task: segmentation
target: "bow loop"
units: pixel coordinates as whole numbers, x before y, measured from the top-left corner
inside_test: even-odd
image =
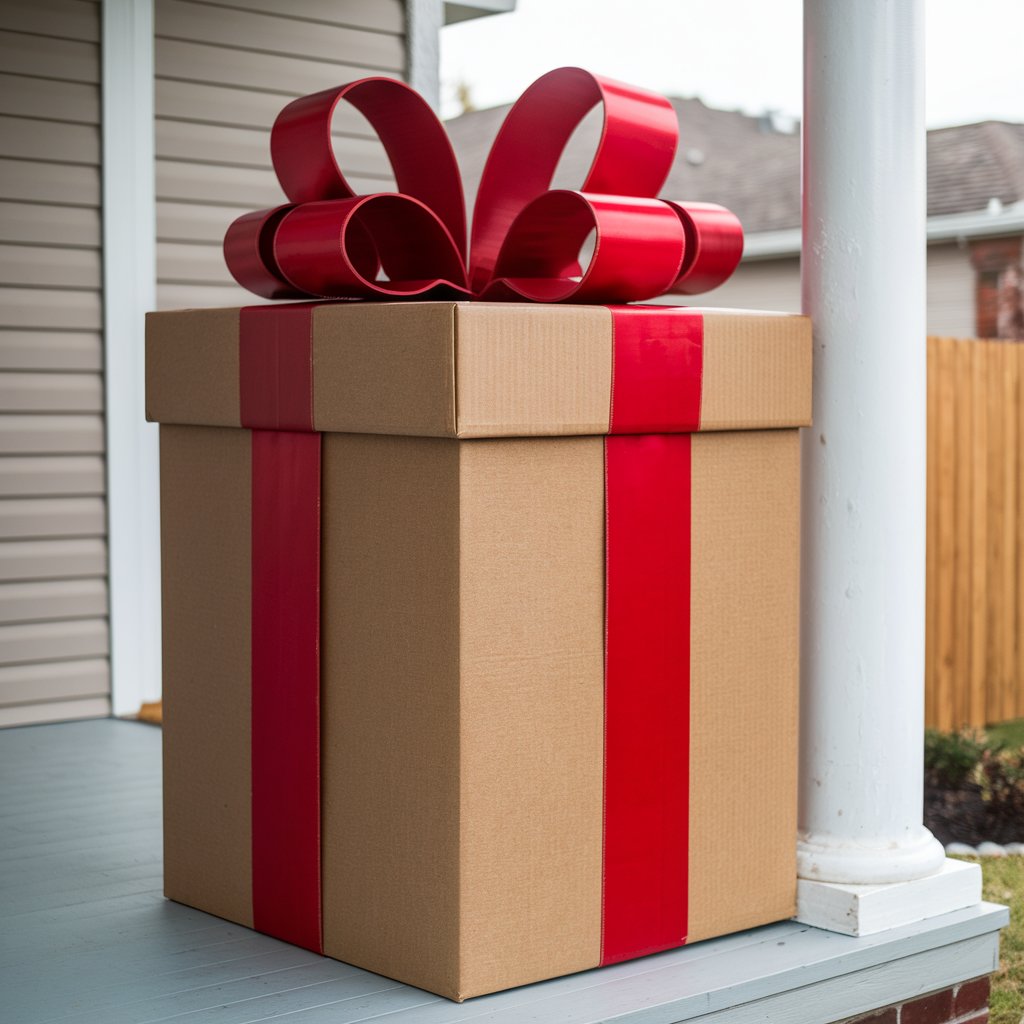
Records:
[[[683,294],[697,294],[717,288],[729,278],[740,261],[743,249],[743,231],[739,220],[730,210],[716,204],[690,202],[684,203],[666,200],[667,205],[673,208],[682,222],[686,238],[685,254],[680,273],[671,290]]]
[[[671,103],[658,95],[591,74],[579,68],[561,68],[544,75],[529,87],[509,111],[486,161],[474,207],[471,245],[472,265],[471,280],[475,290],[482,290],[491,276],[506,233],[527,204],[550,189],[554,173],[574,130],[595,106],[602,105],[604,118],[600,139],[586,179],[580,184],[581,191],[630,196],[655,196],[669,175],[678,140],[678,123]]]
[[[742,253],[742,230],[733,213],[713,204],[681,203],[654,198],[669,174],[679,137],[675,111],[664,97],[575,68],[561,68],[537,79],[510,110],[487,159],[474,209],[471,250],[467,253],[465,207],[457,162],[443,125],[416,91],[396,80],[374,76],[292,101],[279,113],[270,136],[273,165],[290,204],[242,215],[227,229],[224,254],[232,275],[244,287],[266,298],[330,298],[373,299],[471,297],[517,301],[622,303],[652,298],[671,290],[692,293],[716,287],[732,273]],[[343,100],[359,110],[376,132],[391,163],[399,192],[358,195],[349,183],[334,154],[330,129],[334,112]],[[581,191],[550,190],[554,172],[572,133],[596,106],[603,108],[602,131]],[[580,252],[590,236],[594,246],[585,267],[580,267]]]
[[[430,208],[413,197],[393,192],[346,199],[306,202],[295,207],[281,220],[276,233],[275,255],[282,274],[298,291],[324,298],[414,297],[430,293],[468,295],[461,256],[448,230]]]
[[[466,230],[464,197],[455,155],[443,126],[425,100],[409,86],[392,78],[372,77],[291,101],[277,116],[271,135],[271,154],[275,171],[286,195],[294,203],[356,197],[335,158],[331,134],[332,119],[338,104],[345,100],[360,112],[374,129],[390,161],[399,192],[415,198],[430,208],[447,228],[465,261]]]
[[[657,199],[558,190],[545,192],[528,205],[512,223],[497,260],[492,282],[483,290],[482,298],[558,302],[562,301],[620,303],[642,300],[667,291],[680,274],[686,238],[681,220],[669,205]],[[581,270],[576,257],[591,234],[594,246],[587,266]],[[635,244],[638,238],[644,239],[642,247]]]
[[[309,298],[289,282],[280,269],[275,251],[277,230],[283,220],[295,207],[291,203],[274,208],[251,212],[240,216],[228,227],[223,244],[225,262],[238,284],[257,295],[269,299]]]

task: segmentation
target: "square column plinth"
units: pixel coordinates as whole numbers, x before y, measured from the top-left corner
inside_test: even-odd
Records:
[[[982,894],[982,873],[978,864],[946,859],[940,871],[927,877],[897,883],[861,885],[818,881],[801,878],[798,883],[798,903],[796,919],[802,923],[852,936],[870,935],[915,922],[936,917],[978,904]]]

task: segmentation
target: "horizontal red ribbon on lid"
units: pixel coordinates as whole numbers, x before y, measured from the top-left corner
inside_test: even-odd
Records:
[[[290,102],[277,117],[270,137],[273,165],[290,204],[242,215],[227,230],[223,249],[229,269],[240,285],[265,298],[401,299],[462,297],[501,301],[629,303],[669,293],[693,294],[715,288],[730,276],[742,256],[743,232],[737,217],[721,206],[656,198],[671,169],[678,142],[678,121],[670,102],[659,95],[575,68],[560,68],[538,79],[510,110],[490,152],[479,187],[472,220],[472,245],[467,249],[463,189],[456,159],[443,125],[426,102],[402,81],[370,77]],[[399,192],[357,195],[335,159],[330,132],[334,110],[343,100],[355,107],[373,126],[390,160]],[[603,106],[603,130],[589,171],[579,191],[550,189],[555,169],[573,132],[591,108]],[[581,249],[594,240],[587,265],[581,265]]]

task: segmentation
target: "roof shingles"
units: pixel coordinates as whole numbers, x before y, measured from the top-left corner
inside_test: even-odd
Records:
[[[779,131],[765,118],[711,108],[698,99],[671,99],[680,123],[680,143],[674,164],[662,194],[675,199],[718,202],[735,211],[748,233],[794,228],[800,225],[800,133]],[[1005,205],[1024,200],[1024,124],[990,121],[929,131],[928,135],[928,216],[981,210],[995,197]],[[464,176],[468,202],[472,202],[488,150],[509,107],[505,106],[464,114],[447,124]],[[586,174],[601,124],[595,110],[578,128],[555,175],[555,187],[578,188]]]

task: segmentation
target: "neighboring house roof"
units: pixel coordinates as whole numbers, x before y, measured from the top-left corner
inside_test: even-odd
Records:
[[[978,123],[933,130],[928,133],[928,216],[950,214],[985,208],[994,197],[1005,206],[1024,200],[1024,125],[997,121],[986,121]]]
[[[770,116],[759,117],[708,107],[700,99],[671,99],[680,123],[680,143],[673,168],[661,194],[675,199],[719,202],[733,210],[740,218],[748,235],[769,232],[791,233],[800,226],[800,132],[778,130]],[[1024,124],[990,121],[934,130],[928,133],[928,218],[985,210],[995,198],[1005,207],[1024,202]],[[463,170],[469,201],[473,198],[487,152],[509,107],[505,106],[468,113],[448,121],[447,126]],[[587,170],[601,124],[596,111],[581,124],[556,174],[555,187],[579,188]]]

